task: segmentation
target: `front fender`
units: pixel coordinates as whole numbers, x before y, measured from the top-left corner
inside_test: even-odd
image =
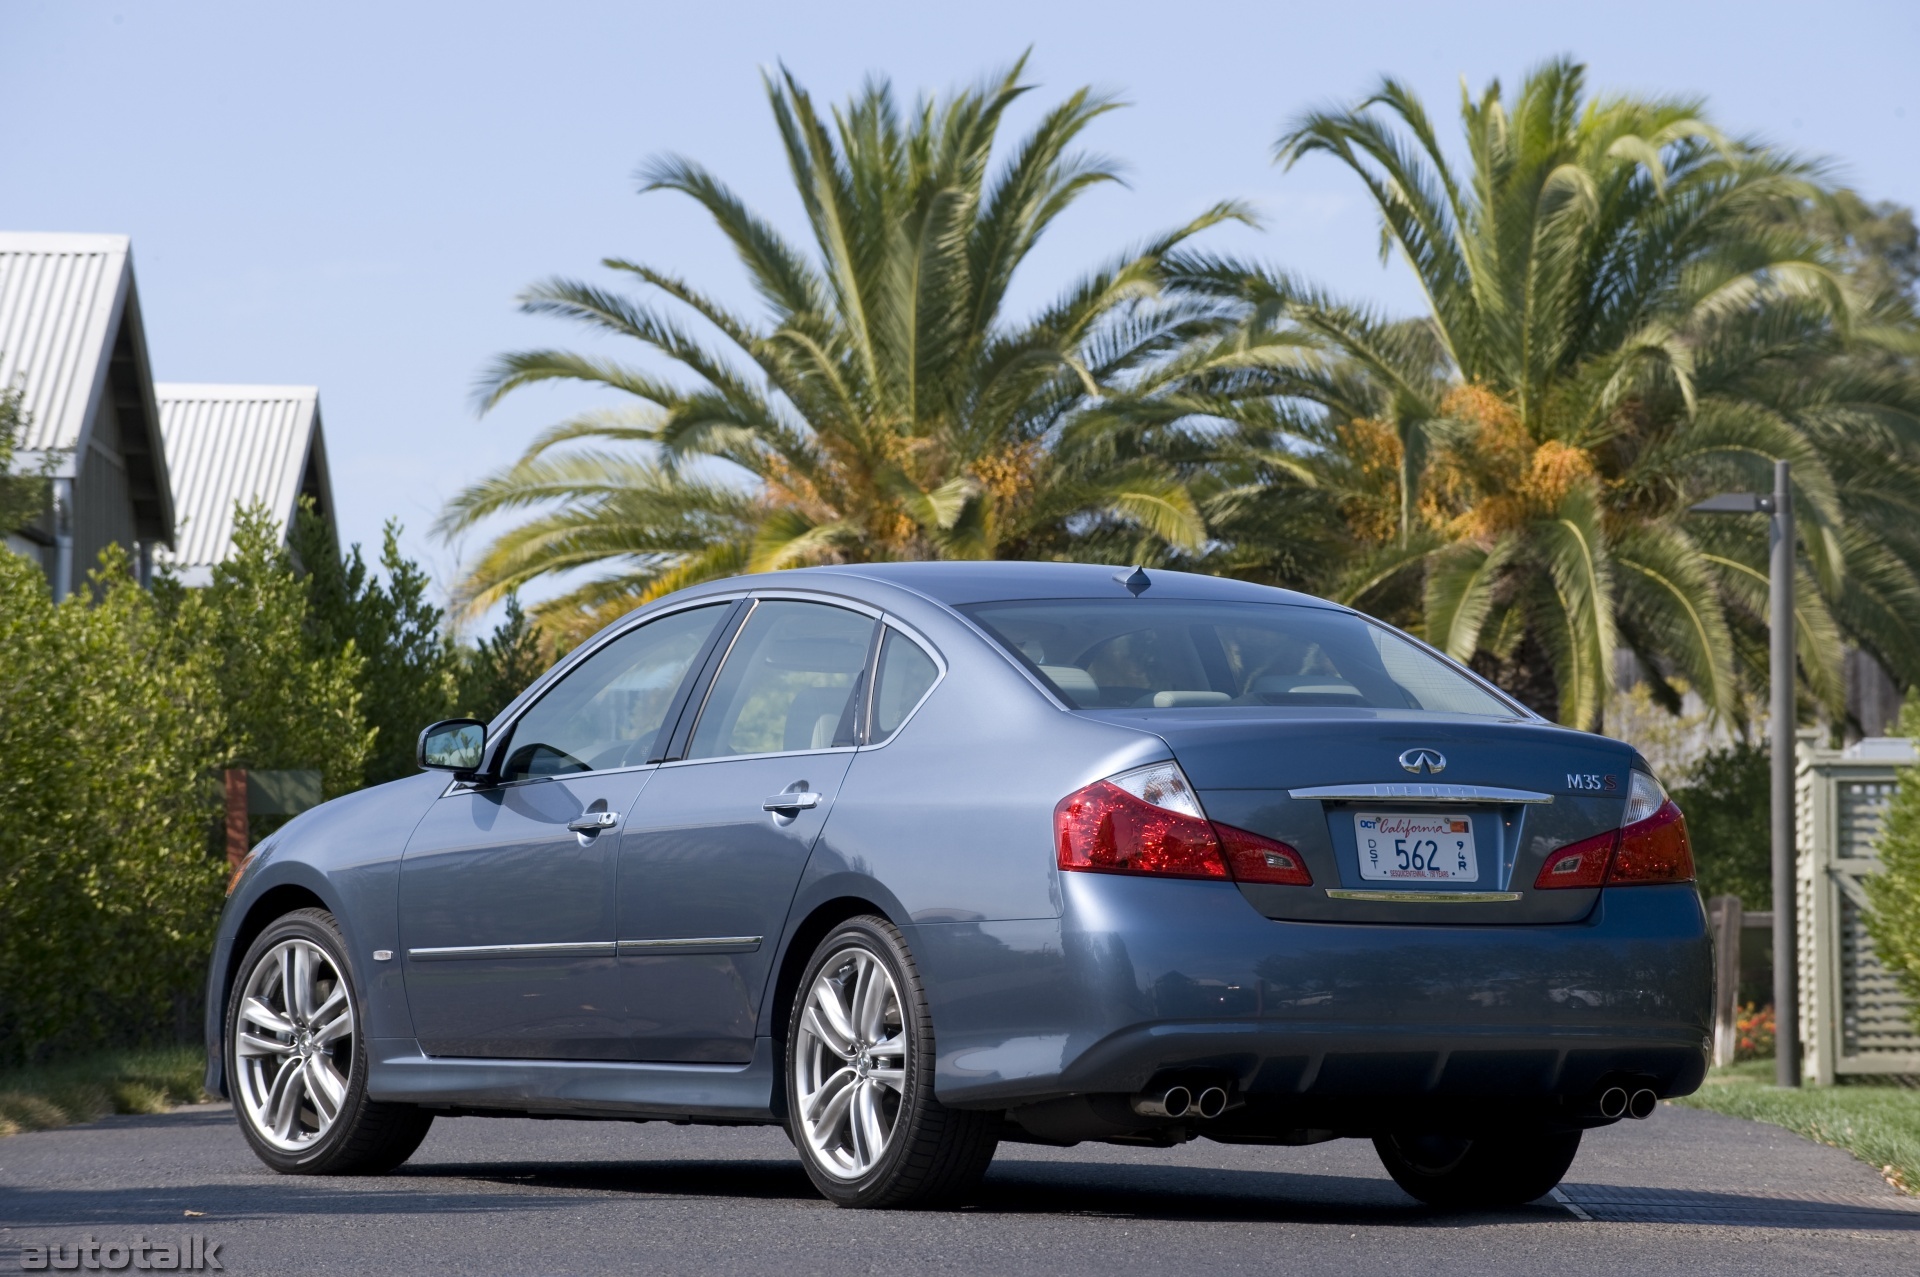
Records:
[[[398,946],[397,900],[400,864],[408,838],[447,784],[443,775],[425,773],[337,798],[299,817],[264,842],[222,912],[209,967],[204,1025],[208,1054],[206,1089],[215,1095],[226,1095],[223,1061],[224,1017],[236,965],[255,936],[280,914],[316,903],[333,914],[347,948],[349,974],[361,1011],[361,1032],[369,1038],[414,1036],[399,961],[374,959],[375,951],[395,952]]]

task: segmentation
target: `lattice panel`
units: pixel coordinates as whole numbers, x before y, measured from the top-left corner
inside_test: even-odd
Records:
[[[1838,783],[1838,835],[1834,854],[1839,858],[1874,858],[1874,844],[1881,834],[1885,810],[1897,786],[1892,782],[1859,781]]]

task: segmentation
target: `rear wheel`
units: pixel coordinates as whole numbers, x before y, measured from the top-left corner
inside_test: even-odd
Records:
[[[423,1140],[432,1122],[431,1114],[414,1106],[379,1103],[366,1096],[367,1055],[357,999],[340,933],[331,913],[312,908],[295,911],[271,923],[247,950],[230,997],[227,1018],[226,1061],[229,1087],[244,1136],[264,1163],[282,1173],[367,1174],[384,1172],[406,1160]]]
[[[1580,1132],[1544,1135],[1490,1135],[1471,1138],[1405,1133],[1382,1135],[1373,1140],[1379,1157],[1394,1180],[1409,1194],[1430,1205],[1452,1208],[1494,1208],[1523,1204],[1543,1196],[1559,1183],[1574,1159],[1580,1143]]]
[[[955,1199],[977,1186],[998,1145],[993,1115],[946,1108],[934,1096],[932,1020],[912,957],[898,931],[881,917],[859,917],[841,925],[819,945],[798,987],[788,1031],[786,1080],[790,1132],[810,1178],[822,1194],[839,1205],[853,1207],[922,1205]]]

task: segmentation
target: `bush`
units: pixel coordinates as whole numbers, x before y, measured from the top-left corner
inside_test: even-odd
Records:
[[[0,811],[0,1064],[50,1059],[101,1046],[181,1040],[196,1033],[200,992],[227,871],[222,853],[219,774],[225,767],[320,768],[329,797],[359,786],[372,739],[360,713],[360,661],[350,642],[336,653],[313,655],[306,628],[308,602],[272,520],[255,508],[237,519],[234,554],[205,589],[189,590],[163,579],[150,594],[136,586],[126,554],[108,549],[85,589],[55,606],[42,572],[22,557],[0,551]]]
[[[226,871],[207,849],[219,807],[210,779],[219,762],[225,719],[211,651],[182,646],[149,595],[138,587],[123,553],[104,554],[91,586],[55,606],[42,572],[22,557],[0,551],[0,791],[0,1062],[68,1052],[118,1038],[177,1034],[202,976]]]
[[[1691,770],[1687,784],[1674,787],[1672,795],[1684,812],[1695,858],[1700,891],[1706,899],[1726,893],[1739,897],[1747,910],[1764,910],[1772,908],[1769,749],[1738,742],[1730,747],[1708,751]]]
[[[1873,907],[1864,920],[1881,963],[1894,974],[1913,1001],[1911,1008],[1916,1028],[1920,1030],[1920,767],[1903,768],[1901,783],[1889,806],[1877,850],[1884,871],[1865,879],[1863,884]],[[1910,697],[1901,713],[1900,734],[1920,738],[1920,699]]]

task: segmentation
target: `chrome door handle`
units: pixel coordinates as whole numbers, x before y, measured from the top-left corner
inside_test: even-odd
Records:
[[[814,808],[819,804],[821,797],[819,793],[808,791],[797,791],[779,794],[766,798],[763,802],[763,810],[770,812],[786,812]]]
[[[566,826],[572,831],[579,833],[593,833],[618,825],[618,816],[610,811],[587,812],[571,821]]]

